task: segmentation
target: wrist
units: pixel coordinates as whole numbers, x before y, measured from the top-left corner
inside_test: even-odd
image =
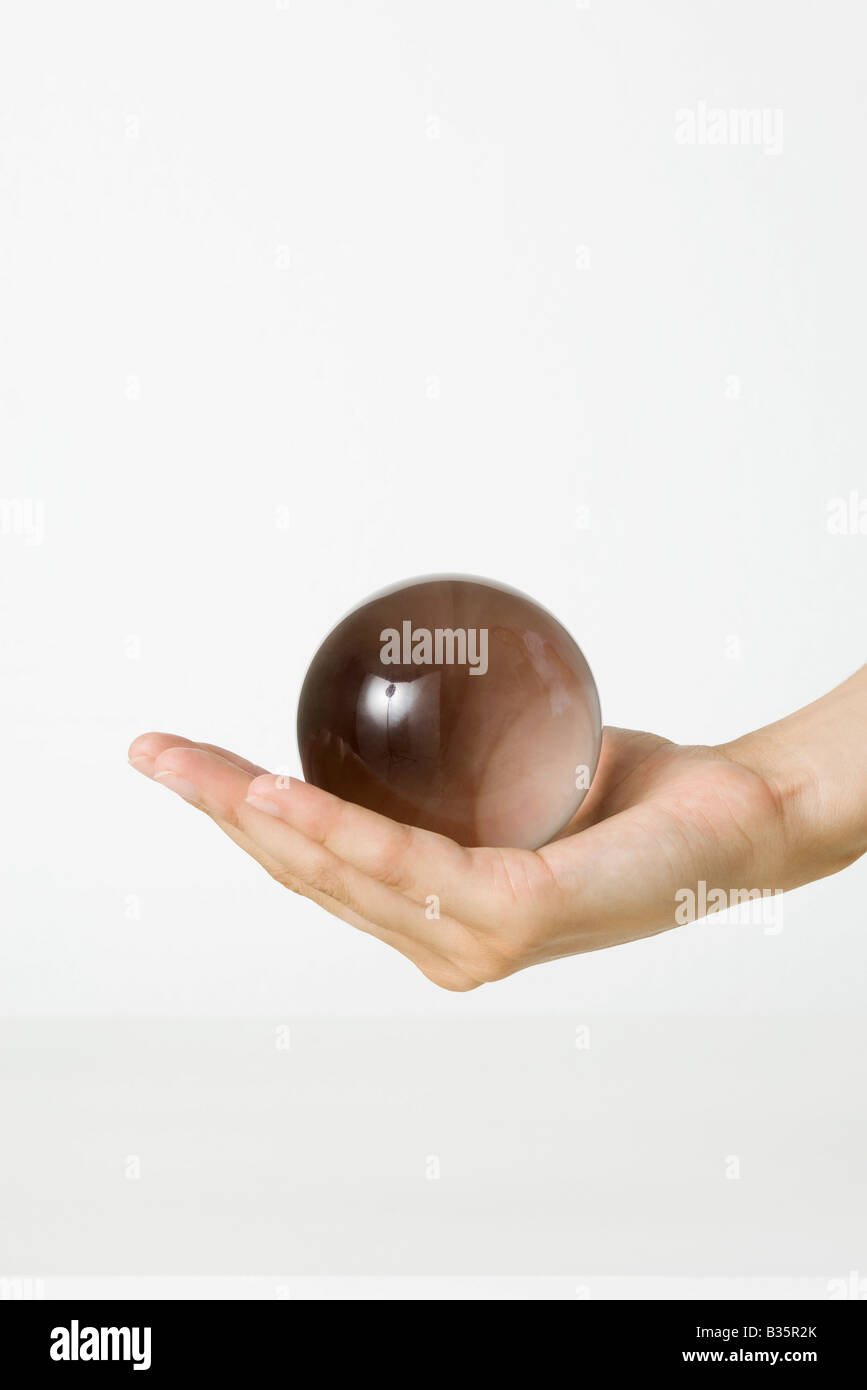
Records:
[[[867,851],[867,667],[826,696],[785,719],[737,739],[719,750],[755,773],[767,787],[777,811],[784,848],[785,871],[791,879],[789,887],[842,870]]]
[[[776,816],[777,834],[774,838],[779,848],[778,868],[779,886],[788,889],[835,872],[851,862],[848,858],[838,862],[834,847],[836,840],[835,832],[822,817],[816,780],[808,763],[796,758],[775,740],[764,737],[766,730],[758,730],[721,747],[719,752],[746,768],[760,780]]]

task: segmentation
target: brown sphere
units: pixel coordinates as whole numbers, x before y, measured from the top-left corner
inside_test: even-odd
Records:
[[[298,704],[298,741],[305,778],[321,788],[401,822],[439,832],[466,846],[491,845],[536,848],[548,842],[569,822],[582,801],[597,764],[601,739],[601,714],[595,682],[583,654],[568,632],[550,613],[523,594],[493,581],[460,576],[434,576],[410,580],[371,596],[342,619],[322,643],[307,672]]]

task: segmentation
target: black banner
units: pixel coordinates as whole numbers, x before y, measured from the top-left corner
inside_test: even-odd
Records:
[[[858,1301],[555,1302],[527,1304],[518,1318],[506,1303],[468,1300],[465,1309],[436,1307],[447,1300],[401,1302],[399,1324],[374,1301],[77,1301],[0,1302],[0,1360],[4,1373],[15,1365],[19,1373],[55,1377],[140,1374],[150,1380],[194,1372],[199,1384],[278,1365],[289,1375],[302,1374],[311,1354],[331,1376],[340,1369],[342,1356],[352,1377],[399,1366],[401,1377],[411,1370],[407,1349],[416,1344],[419,1372],[467,1369],[489,1358],[492,1370],[507,1356],[512,1373],[517,1373],[516,1356],[536,1363],[537,1374],[567,1361],[576,1380],[587,1373],[698,1371],[713,1366],[735,1374],[741,1369],[845,1371],[862,1363],[865,1340],[865,1303]]]

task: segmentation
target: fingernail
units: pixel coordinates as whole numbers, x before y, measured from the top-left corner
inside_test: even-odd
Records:
[[[155,774],[154,780],[158,780],[165,786],[186,800],[195,803],[198,799],[197,789],[188,781],[169,771],[162,771]]]
[[[149,778],[153,778],[153,771],[155,763],[154,758],[147,755],[141,755],[128,759],[130,765],[136,770]]]
[[[260,811],[273,816],[279,816],[280,812],[279,807],[273,802],[265,799],[256,795],[248,795],[245,802]]]

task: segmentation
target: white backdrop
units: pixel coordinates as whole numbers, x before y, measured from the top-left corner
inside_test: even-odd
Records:
[[[786,897],[784,931],[774,935],[714,920],[620,949],[549,965],[464,996],[439,992],[401,958],[282,891],[189,808],[126,768],[125,747],[150,727],[225,744],[268,766],[296,772],[295,703],[308,660],[333,621],[371,590],[406,576],[454,569],[501,579],[539,598],[574,632],[596,674],[605,720],[693,741],[721,741],[784,714],[839,682],[863,661],[867,483],[863,397],[867,210],[863,190],[867,20],[855,0],[817,9],[801,0],[460,2],[55,3],[5,6],[0,37],[0,420],[2,435],[3,920],[0,1013],[21,1023],[25,1110],[12,1178],[38,1197],[33,1155],[48,1132],[26,1139],[45,1075],[24,1018],[44,1018],[54,1048],[96,1019],[286,1019],[434,1021],[443,1030],[418,1043],[432,1079],[472,1114],[470,1081],[454,1063],[483,1020],[562,1021],[562,1046],[586,1020],[621,1049],[599,1082],[617,1119],[604,1150],[616,1168],[632,1131],[617,1099],[653,1062],[645,1043],[650,1024],[680,1061],[662,1098],[686,1126],[678,1098],[705,1085],[693,1028],[715,1027],[716,1093],[737,1094],[751,1068],[776,1104],[805,1116],[803,1045],[809,1039],[813,1093],[863,1094],[866,865]],[[864,1126],[833,1103],[785,1229],[822,1193],[837,1193],[800,1251],[749,1220],[734,1271],[825,1276],[864,1259]],[[698,1190],[696,1245],[684,1244],[677,1272],[711,1274],[727,1264],[713,1243],[731,1219]],[[771,1191],[784,1161],[798,1169],[799,1128],[778,1164],[768,1159],[768,1115],[761,1097],[735,1117],[736,1145],[764,1153]],[[53,1238],[35,1236],[36,1269],[75,1272],[88,1264],[73,1221],[61,1220]],[[515,1272],[556,1273],[552,1250],[530,1255],[531,1198],[511,1230]],[[347,1060],[321,1134],[353,1115],[354,1067]],[[621,1274],[662,1269],[636,1250],[632,1217],[615,1240]],[[554,1069],[543,1094],[581,1130],[581,1103]],[[280,1262],[261,1250],[229,1260],[221,1272],[264,1273]],[[423,1244],[387,1268],[413,1273],[441,1267]],[[98,1264],[101,1271],[137,1273],[134,1239]],[[443,1272],[486,1269],[457,1238]],[[546,1172],[536,1149],[518,1176],[532,1195]],[[473,1170],[483,1182],[492,1127],[478,1130]],[[508,1097],[509,1047],[485,1062]],[[734,1141],[721,1133],[700,1162],[720,1166]],[[361,1272],[380,1268],[361,1238],[351,1249]],[[628,1165],[611,1191],[651,1184]],[[328,1271],[347,1268],[347,1246],[334,1237]],[[23,1270],[30,1249],[23,1236],[8,1258]],[[176,1271],[199,1269],[193,1238]],[[174,1269],[170,1234],[154,1270]],[[75,1175],[57,1198],[67,1216]],[[836,524],[835,498],[855,519]]]

